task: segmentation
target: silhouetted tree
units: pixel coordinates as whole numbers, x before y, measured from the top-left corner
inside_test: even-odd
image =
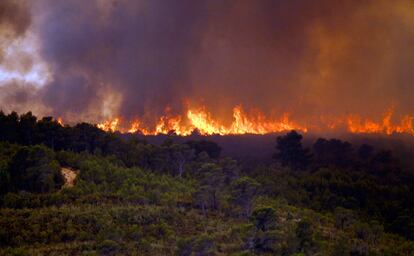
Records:
[[[76,152],[80,152],[85,151],[93,154],[98,147],[100,147],[104,154],[111,154],[117,150],[115,145],[111,144],[113,136],[109,134],[107,135],[101,130],[97,128],[97,127],[87,123],[81,123],[74,126],[71,131],[71,148]]]
[[[16,112],[12,112],[8,115],[5,115],[1,110],[0,112],[0,138],[2,141],[6,141],[14,143],[18,142],[18,131],[19,131],[18,127],[19,121],[19,117]]]
[[[30,112],[27,113],[20,116],[19,131],[20,136],[19,140],[21,144],[26,145],[31,145],[35,143],[36,135],[37,118]]]
[[[277,147],[276,145],[277,152],[273,157],[283,165],[281,166],[288,166],[296,170],[306,168],[309,163],[310,155],[308,149],[304,149],[301,142],[303,137],[294,130],[283,136],[279,136],[277,139]]]
[[[65,137],[63,131],[63,127],[55,120],[51,117],[43,117],[37,124],[38,140],[39,140],[44,144],[49,147],[53,149],[56,149],[65,148],[66,145],[62,145]]]

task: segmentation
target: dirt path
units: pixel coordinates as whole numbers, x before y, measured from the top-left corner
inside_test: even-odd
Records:
[[[63,187],[72,187],[74,186],[74,182],[77,176],[77,171],[69,168],[61,168],[61,172],[64,177],[65,181],[65,183]]]

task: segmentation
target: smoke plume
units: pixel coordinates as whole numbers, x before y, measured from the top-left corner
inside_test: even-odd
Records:
[[[46,84],[35,90],[40,100],[32,104],[40,104],[52,114],[70,119],[84,119],[99,120],[119,116],[127,120],[139,118],[152,122],[167,110],[173,113],[182,113],[187,106],[203,106],[223,120],[230,119],[232,108],[240,103],[247,109],[260,109],[270,116],[290,111],[294,118],[309,121],[322,115],[341,115],[357,113],[363,116],[379,116],[392,106],[398,115],[414,114],[414,8],[414,2],[406,0],[331,1],[327,0],[305,1],[296,0],[230,1],[215,0],[207,1],[182,0],[178,1],[146,0],[133,1],[123,0],[38,0],[30,4],[30,10],[20,9],[14,0],[0,2],[0,22],[10,28],[17,35],[24,33],[28,26],[39,39],[39,54],[49,68],[50,78]],[[0,102],[0,107],[5,108],[14,100],[23,102],[31,97],[16,97]],[[11,85],[0,90],[10,90]]]
[[[0,3],[0,62],[2,62],[4,57],[4,51],[11,42],[14,39],[25,33],[29,26],[31,22],[31,17],[27,5],[26,1],[2,0]]]

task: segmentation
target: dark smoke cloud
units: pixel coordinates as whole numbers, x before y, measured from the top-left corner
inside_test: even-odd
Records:
[[[414,30],[414,2],[406,0],[388,1],[384,0],[342,1],[321,0],[309,1],[296,0],[228,1],[222,0],[200,1],[189,0],[171,1],[153,0],[149,1],[61,0],[40,0],[31,5],[35,30],[41,40],[41,55],[51,68],[54,80],[41,90],[43,104],[52,109],[55,115],[72,117],[81,114],[97,120],[112,115],[121,115],[128,120],[135,117],[156,118],[169,106],[172,112],[180,113],[185,105],[204,105],[216,115],[229,118],[232,107],[241,103],[247,108],[260,108],[268,114],[290,111],[298,118],[309,118],[321,115],[357,113],[367,116],[378,116],[393,105],[399,114],[414,114]]]
[[[38,25],[43,42],[43,55],[47,62],[53,67],[54,81],[45,88],[44,101],[58,112],[79,112],[83,109],[94,108],[107,97],[102,92],[120,94],[122,101],[119,111],[126,119],[147,114],[152,116],[161,114],[166,106],[170,105],[178,111],[181,106],[181,100],[186,93],[189,85],[187,78],[189,69],[188,62],[197,49],[201,31],[199,30],[207,15],[205,4],[200,1],[123,1],[80,1],[45,1],[43,5],[50,5]]]
[[[2,0],[0,3],[0,64],[2,61],[4,52],[3,51],[13,39],[22,35],[26,32],[31,23],[31,17],[27,3],[25,0],[18,1],[16,0]]]
[[[23,34],[31,23],[31,17],[29,13],[29,9],[27,7],[27,2],[24,0],[2,0],[0,3],[0,26],[1,30],[0,31],[4,33],[8,33],[10,36]]]

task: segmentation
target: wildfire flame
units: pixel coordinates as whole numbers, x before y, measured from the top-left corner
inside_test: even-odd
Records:
[[[233,119],[231,125],[225,126],[219,121],[211,117],[211,114],[203,108],[189,108],[185,116],[175,116],[167,115],[161,116],[153,129],[144,126],[140,120],[136,120],[130,124],[128,129],[121,128],[121,118],[115,118],[96,125],[103,130],[112,132],[116,131],[133,133],[138,132],[147,135],[167,134],[173,132],[178,135],[185,136],[197,131],[202,135],[208,135],[217,134],[221,135],[240,134],[263,134],[280,132],[294,130],[305,132],[312,130],[305,125],[300,124],[291,120],[289,113],[285,113],[278,119],[270,119],[260,112],[253,114],[246,113],[240,105],[233,108]],[[383,133],[389,135],[395,133],[406,133],[414,135],[414,116],[405,116],[396,124],[392,122],[393,110],[391,109],[384,114],[381,121],[376,121],[362,118],[358,115],[350,115],[340,118],[328,119],[322,118],[319,125],[316,130],[337,130],[343,127],[347,131],[353,133]]]
[[[103,123],[97,124],[97,127],[105,131],[109,131],[114,132],[119,130],[120,118],[115,118],[115,119],[107,121],[106,121]]]
[[[236,106],[233,110],[233,121],[230,126],[227,127],[223,125],[218,121],[213,119],[208,111],[202,108],[200,109],[189,109],[185,117],[179,116],[162,116],[153,130],[147,129],[143,127],[141,121],[137,120],[131,123],[130,128],[125,130],[126,131],[131,133],[140,132],[145,135],[167,134],[173,131],[175,134],[184,136],[189,135],[194,131],[197,130],[200,134],[205,135],[220,134],[218,135],[241,134],[263,134],[275,132],[279,132],[293,129],[305,132],[308,130],[307,129],[289,120],[289,114],[284,114],[280,120],[268,120],[261,114],[255,116],[250,116],[245,113],[241,106]],[[119,126],[120,122],[119,118],[113,119],[97,125],[100,129],[107,131],[114,131],[118,130],[122,132]]]
[[[63,127],[64,125],[63,121],[61,117],[58,117],[57,121],[59,125]]]
[[[353,115],[348,118],[348,127],[350,132],[355,133],[384,133],[389,135],[395,133],[406,133],[414,135],[414,121],[413,123],[414,117],[412,116],[405,116],[401,119],[400,124],[393,124],[391,120],[394,111],[390,110],[385,113],[382,122],[375,122],[371,120],[362,120],[359,116]]]

